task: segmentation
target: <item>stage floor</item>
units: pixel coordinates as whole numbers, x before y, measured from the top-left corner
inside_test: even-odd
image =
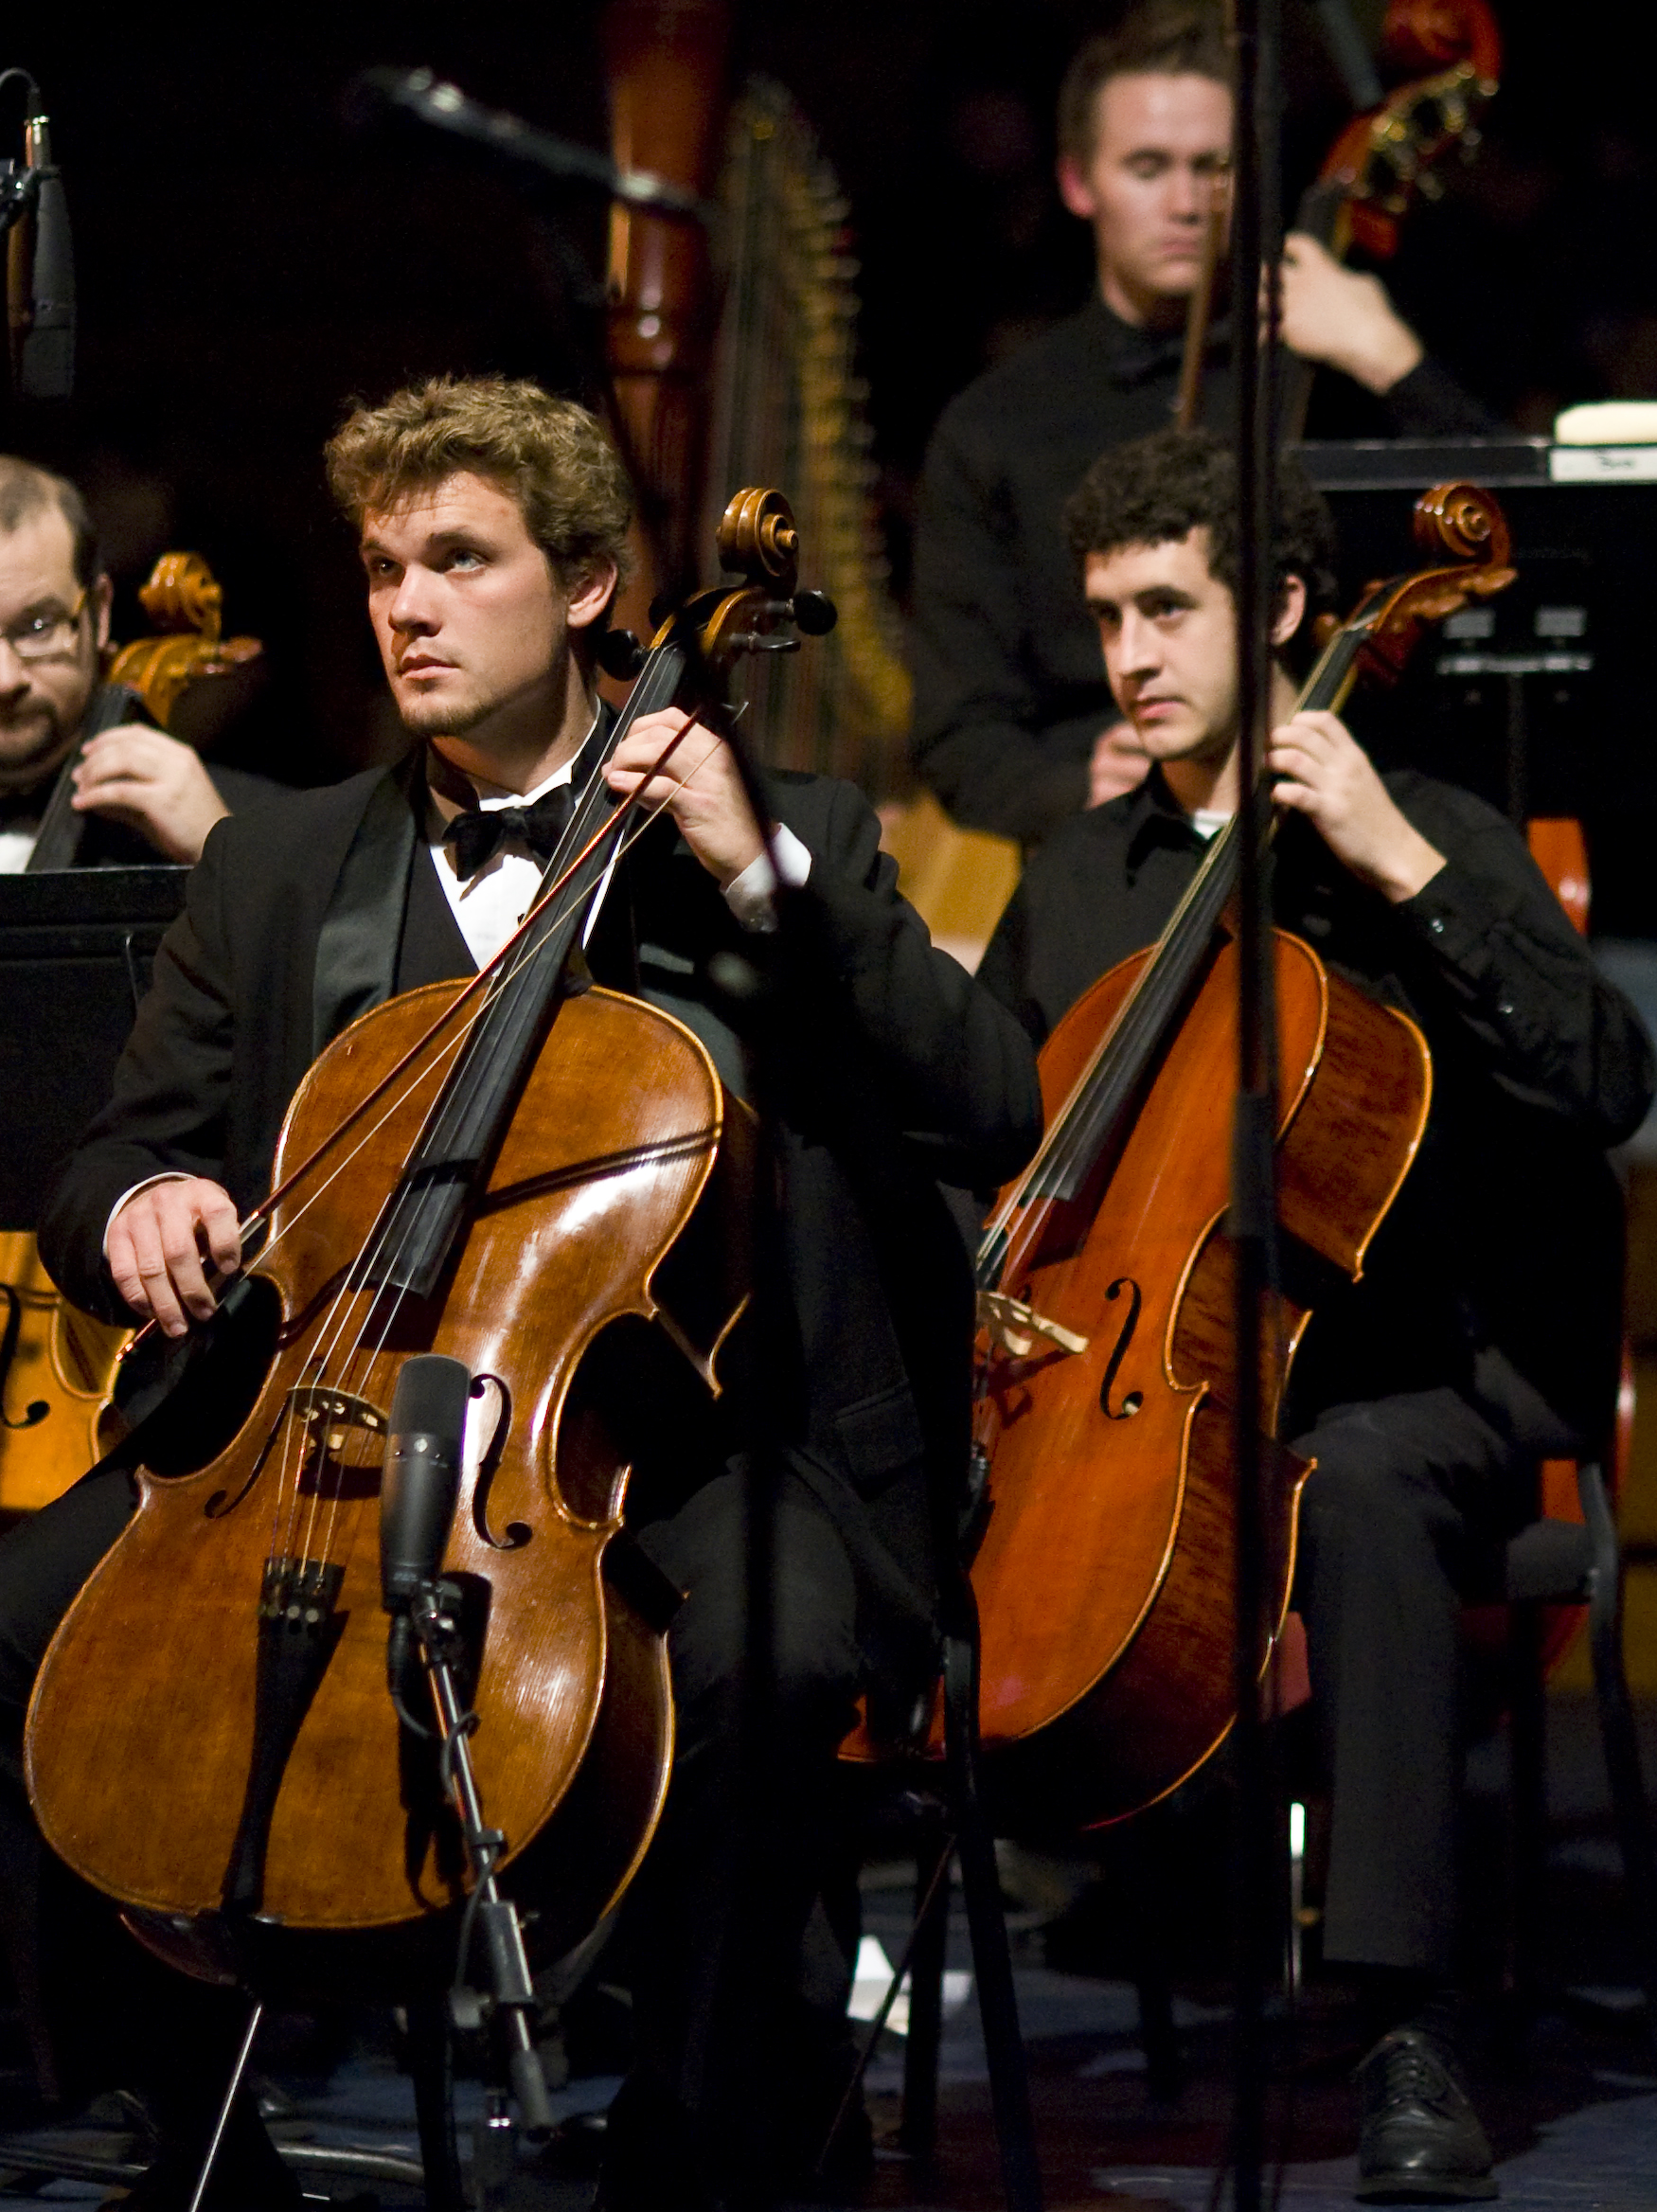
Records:
[[[1636,2028],[1617,1858],[1607,1838],[1603,1784],[1591,1716],[1583,1701],[1565,1693],[1550,1699],[1550,1808],[1553,1825],[1541,1970],[1577,1991],[1552,2000],[1528,2025],[1495,2001],[1479,2006],[1469,2024],[1470,2086],[1498,2152],[1503,2205],[1523,2212],[1657,2212],[1657,2063]],[[1228,2026],[1222,1976],[1175,1968],[1176,2011],[1185,2078],[1179,2097],[1161,2103],[1149,2095],[1132,1988],[1112,1972],[1058,1971],[1044,1962],[1039,1906],[1011,1916],[1047,2209],[1167,2207],[1209,2212],[1229,2122]],[[392,2056],[386,2023],[369,2016],[330,2042],[277,2025],[261,2061],[286,2107],[273,2131],[299,2155],[335,2153],[332,2170],[302,2162],[304,2182],[319,2202],[395,2212],[420,2204],[411,2093]],[[1274,2169],[1267,2189],[1293,2212],[1334,2212],[1352,2203],[1354,2115],[1349,2072],[1357,2053],[1352,2017],[1327,1988],[1311,1988],[1293,2028],[1274,2023]],[[1002,2203],[975,2005],[964,1986],[970,1963],[958,1912],[952,1926],[936,2159],[926,2173],[882,2147],[869,2203],[886,2212],[989,2212]],[[7,2147],[23,2142],[91,2159],[119,2158],[130,2147],[117,2132],[82,2126],[16,2132],[28,2096],[20,2050],[9,2037],[0,2077],[0,2199],[97,2205],[112,2192],[91,2179],[50,2181],[7,2167]],[[1472,1759],[1468,1818],[1476,1877],[1498,1889],[1500,1745],[1490,1745]],[[591,2199],[591,2180],[524,2161],[492,2200],[506,2212],[581,2212]],[[865,1930],[895,1955],[904,1939],[904,1876],[896,1866],[865,1885]],[[877,2142],[895,2134],[903,2043],[888,2034],[869,2074]],[[598,2074],[572,2081],[555,2100],[562,2116],[603,2110],[616,2082]],[[465,2150],[483,2110],[480,2088],[462,2082],[457,2112]],[[374,2159],[379,2172],[340,2171],[340,2151]],[[1648,1773],[1657,1773],[1651,1709],[1647,1707]],[[1204,1902],[1188,1885],[1185,1909],[1194,1916]]]

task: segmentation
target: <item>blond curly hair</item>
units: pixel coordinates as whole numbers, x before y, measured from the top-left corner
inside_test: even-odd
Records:
[[[568,589],[607,561],[623,572],[633,503],[630,486],[615,449],[598,419],[577,402],[552,397],[530,381],[443,376],[395,393],[377,407],[359,402],[325,449],[329,485],[338,505],[359,529],[365,513],[386,510],[411,492],[464,470],[496,481],[514,497],[531,537],[541,545],[561,585]]]

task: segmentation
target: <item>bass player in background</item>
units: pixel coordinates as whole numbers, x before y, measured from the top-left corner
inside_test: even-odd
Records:
[[[1284,461],[1277,518],[1274,720],[1267,759],[1284,812],[1273,860],[1276,919],[1352,983],[1417,1021],[1434,1056],[1433,1107],[1419,1155],[1366,1257],[1364,1277],[1319,1304],[1293,1368],[1282,1436],[1315,1467],[1303,1490],[1294,1603],[1306,1624],[1314,1720],[1333,1807],[1323,1953],[1356,1981],[1365,2024],[1358,2194],[1385,2201],[1481,2199],[1495,2194],[1489,2149],[1458,2078],[1455,1857],[1460,1770],[1459,1636],[1464,1597],[1499,1595],[1502,1543],[1533,1514],[1537,1461],[1595,1451],[1610,1423],[1620,1338],[1620,1202],[1602,1152],[1639,1126],[1657,1084],[1651,1046],[1632,1008],[1600,973],[1512,828],[1478,798],[1411,771],[1380,776],[1333,713],[1293,711],[1304,638],[1331,592],[1331,517],[1298,468]],[[979,976],[1042,1044],[1088,986],[1126,955],[1154,942],[1238,798],[1235,462],[1212,433],[1166,431],[1103,454],[1067,508],[1070,548],[1113,696],[1152,766],[1139,788],[1061,824],[1033,857],[986,954]]]
[[[0,873],[73,866],[196,862],[213,824],[272,788],[262,776],[232,769],[208,770],[192,748],[155,727],[135,691],[99,682],[99,657],[108,642],[112,588],[84,502],[70,481],[11,455],[0,455]],[[66,810],[47,809],[64,776],[71,785]]]
[[[1096,294],[1080,312],[981,376],[943,410],[925,462],[916,544],[914,758],[919,773],[959,822],[1034,845],[1067,815],[1134,787],[1147,762],[1100,675],[1094,630],[1068,561],[1060,520],[1064,499],[1102,449],[1169,425],[1177,397],[1187,300],[1200,276],[1214,183],[1228,168],[1232,130],[1231,65],[1219,9],[1201,0],[1144,0],[1114,31],[1087,41],[1069,67],[1059,101],[1060,185],[1066,207],[1094,229]],[[1489,434],[1497,425],[1427,354],[1375,276],[1345,270],[1310,236],[1291,234],[1283,272],[1283,335],[1290,349],[1341,372],[1345,436],[1429,437]],[[1221,318],[1212,329],[1203,413],[1218,428],[1230,420],[1229,329]]]

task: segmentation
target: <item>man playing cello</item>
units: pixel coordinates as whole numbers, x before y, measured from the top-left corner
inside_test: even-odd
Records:
[[[743,1770],[738,1743],[744,1650],[739,1423],[680,1431],[660,1464],[637,1466],[630,1507],[642,1549],[686,1597],[668,1636],[680,1736],[665,1821],[640,1879],[639,2062],[615,2114],[600,2202],[616,2212],[773,2203],[788,2176],[813,2158],[839,2092],[817,2113],[789,2095],[803,2072],[792,1983],[822,1871],[836,1749],[864,1687],[924,1679],[931,1654],[921,1395],[906,1369],[883,1290],[882,1236],[859,1182],[872,1130],[932,1204],[934,1176],[976,1183],[1012,1173],[1034,1147],[1041,1114],[1029,1047],[1017,1023],[941,953],[897,893],[873,813],[849,786],[804,776],[777,783],[779,886],[725,746],[704,728],[648,782],[683,715],[642,716],[607,763],[611,789],[666,810],[624,861],[587,955],[598,979],[669,1008],[700,1036],[732,1089],[745,1088],[757,1021],[717,990],[718,956],[754,948],[790,900],[802,922],[775,1052],[790,1333],[799,1351],[775,1531],[773,1732],[763,1781],[768,1872],[732,1895]],[[330,482],[359,535],[370,618],[412,749],[403,762],[215,829],[117,1074],[116,1100],[90,1131],[47,1205],[42,1244],[60,1281],[97,1311],[151,1315],[174,1338],[215,1312],[208,1274],[239,1266],[238,1222],[266,1191],[281,1117],[317,1046],[392,991],[472,973],[512,936],[610,718],[595,693],[595,651],[617,577],[630,502],[618,461],[593,417],[526,384],[442,380],[354,413],[330,447]],[[31,1678],[56,1620],[131,1513],[130,1478],[118,1468],[81,1485],[0,1544],[0,1690],[11,1772],[0,1816],[17,1828],[16,1743]],[[245,2112],[212,2203],[227,2207],[291,2203],[293,2189]],[[175,2154],[150,2201],[182,2205],[198,2107],[173,2078]],[[739,1946],[760,1963],[739,2006],[729,1969]]]
[[[1333,1803],[1323,1951],[1359,1980],[1371,2046],[1362,2067],[1361,2196],[1470,2200],[1495,2194],[1489,2148],[1458,2078],[1453,1992],[1460,1612],[1465,1595],[1485,1589],[1505,1538],[1530,1517],[1537,1460],[1595,1451],[1608,1428],[1618,1337],[1620,1220],[1601,1153],[1639,1125],[1657,1082],[1650,1045],[1632,1008],[1600,974],[1512,829],[1479,799],[1411,771],[1380,776],[1341,721],[1329,712],[1296,713],[1292,663],[1331,587],[1332,526],[1325,504],[1286,459],[1275,532],[1274,722],[1265,760],[1283,813],[1274,859],[1275,919],[1350,981],[1416,1019],[1434,1055],[1434,1105],[1419,1156],[1367,1256],[1363,1279],[1318,1306],[1293,1369],[1283,1437],[1314,1467],[1303,1492],[1294,1602],[1306,1624],[1314,1715]],[[1071,549],[1115,702],[1153,766],[1143,786],[1060,825],[1031,862],[988,951],[979,974],[1041,1044],[1081,993],[1118,960],[1154,941],[1238,798],[1235,463],[1212,434],[1166,431],[1108,452],[1089,471],[1066,510]]]

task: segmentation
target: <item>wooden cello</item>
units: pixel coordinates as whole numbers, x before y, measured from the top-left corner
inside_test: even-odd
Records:
[[[990,1214],[980,1254],[982,1359],[976,1438],[988,1464],[988,1521],[972,1570],[983,1632],[981,1722],[1000,1823],[1016,1833],[1110,1822],[1164,1796],[1216,1749],[1233,1720],[1232,1283],[1224,1223],[1237,1069],[1235,947],[1226,918],[1238,859],[1237,823],[1217,837],[1158,944],[1105,974],[1062,1019],[1041,1056],[1048,1128],[1041,1151]],[[1432,1080],[1426,1044],[1413,1024],[1328,972],[1308,945],[1280,931],[1275,945],[1280,1108],[1277,1162],[1281,1228],[1313,1264],[1285,1273],[1292,1287],[1332,1270],[1353,1278],[1414,1158],[1427,1115]],[[1324,649],[1298,705],[1338,709],[1363,664],[1395,674],[1421,625],[1511,581],[1506,524],[1488,495],[1459,484],[1428,492],[1416,506],[1416,542],[1439,557],[1434,567],[1373,587]],[[1278,1449],[1270,1533],[1274,1633],[1288,1604],[1299,1487],[1308,1470]],[[1261,1401],[1274,1423],[1310,1309],[1309,1291],[1282,1293],[1269,1332]]]
[[[474,1379],[457,1510],[443,1570],[466,1592],[472,1634],[475,1766],[490,1821],[508,1837],[502,1864],[535,1882],[539,1941],[557,1952],[582,1936],[631,1877],[660,1811],[672,1739],[660,1589],[630,1556],[620,1525],[629,1472],[607,1413],[616,1341],[657,1337],[706,1380],[742,1294],[715,1283],[668,1310],[672,1248],[694,1217],[725,1247],[717,1213],[741,1186],[742,1132],[704,1045],[669,1015],[585,981],[575,953],[633,818],[594,774],[526,924],[474,980],[405,993],[361,1017],[328,1047],[295,1094],[278,1145],[276,1191],[253,1219],[268,1231],[242,1293],[269,1338],[251,1409],[226,1448],[197,1472],[164,1480],[141,1467],[136,1515],[75,1601],[43,1664],[28,1719],[27,1773],[43,1832],[76,1871],[143,1917],[147,1939],[190,1971],[242,1974],[264,1986],[402,1986],[451,1953],[464,1877],[432,1751],[401,1729],[386,1689],[386,1622],[379,1602],[378,1499],[393,1389],[405,1358],[433,1349],[462,1359]],[[731,502],[720,552],[747,580],[700,596],[659,632],[614,736],[791,618],[795,534],[778,495],[750,491]]]

